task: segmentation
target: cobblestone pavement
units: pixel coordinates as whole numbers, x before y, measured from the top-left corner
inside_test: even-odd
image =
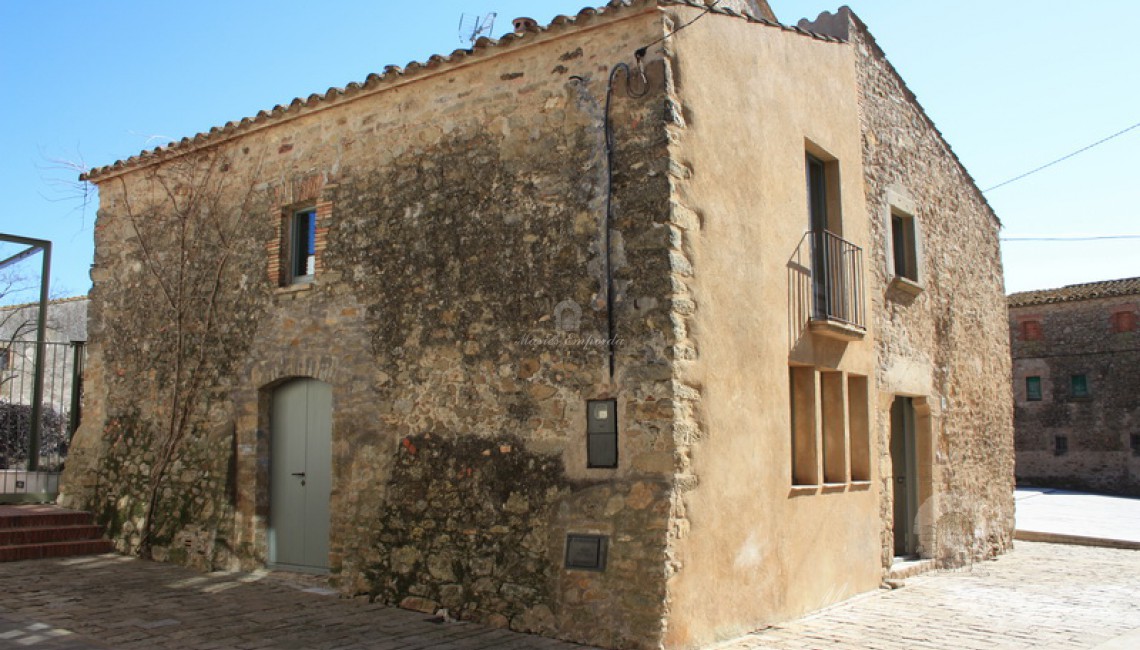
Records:
[[[126,650],[130,649],[227,650],[329,650],[338,649],[401,650],[435,649],[444,650],[585,650],[581,646],[469,624],[431,622],[432,616],[369,603],[364,599],[341,599],[309,578],[271,573],[224,573],[202,574],[177,566],[112,555],[31,561],[0,564],[0,647],[39,650]]]
[[[1013,553],[962,570],[937,572],[905,580],[903,588],[866,594],[801,619],[769,628],[716,647],[720,650],[779,649],[888,650],[943,649],[964,650],[1025,649],[1053,650],[1095,648],[1106,650],[1134,650],[1140,647],[1140,551],[1024,542],[1017,542]]]
[[[332,596],[313,581],[275,574],[200,574],[175,566],[110,555],[0,564],[0,647],[46,650],[106,650],[172,648],[191,650],[327,650],[338,649],[411,650],[429,648],[444,650],[584,650],[579,646],[472,625],[431,623],[425,615]],[[1134,650],[1140,647],[1140,551],[1020,542],[1013,553],[960,571],[938,572],[906,580],[905,587],[862,595],[818,613],[717,646],[718,650],[780,649],[893,650],[1073,649]]]

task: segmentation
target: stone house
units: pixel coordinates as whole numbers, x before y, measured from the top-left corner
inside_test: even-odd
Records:
[[[1047,486],[1140,496],[1140,332],[1136,327],[1140,305],[1140,277],[1065,286],[1061,288],[1015,293],[1008,297],[1015,408],[1016,477],[1019,485]]]
[[[695,648],[877,588],[898,555],[955,566],[998,554],[1010,546],[1013,520],[1012,406],[997,218],[858,18],[846,9],[794,27],[780,25],[764,2],[722,3],[709,12],[698,2],[636,0],[558,17],[544,28],[519,20],[517,32],[282,106],[87,173],[100,192],[85,418],[68,466],[62,503],[94,509],[121,548],[202,567],[283,566],[328,572],[343,593],[585,643],[622,648]]]

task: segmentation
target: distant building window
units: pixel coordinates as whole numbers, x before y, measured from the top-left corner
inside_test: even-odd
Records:
[[[1140,434],[1131,434],[1130,439],[1130,447],[1132,451],[1133,456],[1140,456]]]
[[[1054,453],[1058,456],[1067,454],[1068,451],[1067,438],[1066,436],[1055,436],[1055,449]]]
[[[1130,332],[1136,330],[1136,315],[1134,311],[1130,310],[1123,310],[1112,313],[1112,332],[1119,333]]]
[[[1086,397],[1090,396],[1089,385],[1088,386],[1087,376],[1083,374],[1075,374],[1070,376],[1070,397]]]
[[[11,362],[11,351],[9,347],[5,346],[0,348],[0,371],[7,370],[10,368]]]
[[[290,244],[289,249],[290,253],[289,264],[290,274],[288,284],[311,282],[315,273],[316,251],[316,209],[311,209],[295,212],[290,220]]]
[[[1022,322],[1021,327],[1022,339],[1026,341],[1039,341],[1044,339],[1042,324],[1040,320],[1027,320]]]
[[[893,209],[891,215],[891,247],[894,275],[917,283],[919,281],[916,221],[913,216]]]
[[[1040,376],[1030,376],[1026,378],[1026,395],[1027,401],[1042,401],[1042,381]]]

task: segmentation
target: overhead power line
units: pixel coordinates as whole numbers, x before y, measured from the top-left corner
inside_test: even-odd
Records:
[[[1015,182],[1075,156],[1086,151],[1111,140],[1139,127],[1140,127],[1140,121],[1124,129],[1048,163],[983,190],[983,193],[989,192],[993,190]]]
[[[1140,234],[1120,234],[1116,235],[1102,235],[1086,236],[1082,235],[1074,236],[1029,236],[999,237],[1003,241],[1081,241],[1104,240],[1140,239]]]

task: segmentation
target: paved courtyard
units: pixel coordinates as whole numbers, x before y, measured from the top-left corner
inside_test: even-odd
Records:
[[[181,567],[113,555],[29,561],[0,564],[0,649],[27,648],[35,650],[154,649],[201,650],[331,650],[336,649],[413,650],[430,649],[453,650],[584,650],[582,646],[475,625],[434,622],[433,616],[369,603],[364,599],[342,599],[310,577],[271,573],[200,573]]]
[[[431,623],[426,615],[369,604],[364,599],[342,600],[309,581],[273,574],[199,574],[183,568],[113,555],[0,564],[0,647],[57,650],[172,648],[192,650],[267,649],[326,650],[349,648],[385,650],[579,649],[583,647],[466,624]],[[773,649],[901,650],[928,649],[992,650],[1004,648],[1130,650],[1140,647],[1140,551],[1018,541],[1015,552],[968,569],[935,573],[908,579],[902,588],[871,592],[808,617],[767,629],[716,647],[720,650]]]
[[[1070,649],[1129,650],[1140,648],[1140,551],[1017,541],[1015,551],[1000,558],[957,571],[942,571],[907,579],[903,588],[862,595],[813,615],[718,646],[719,650],[771,649],[898,650],[927,649],[980,650],[1032,648],[1054,650]]]

